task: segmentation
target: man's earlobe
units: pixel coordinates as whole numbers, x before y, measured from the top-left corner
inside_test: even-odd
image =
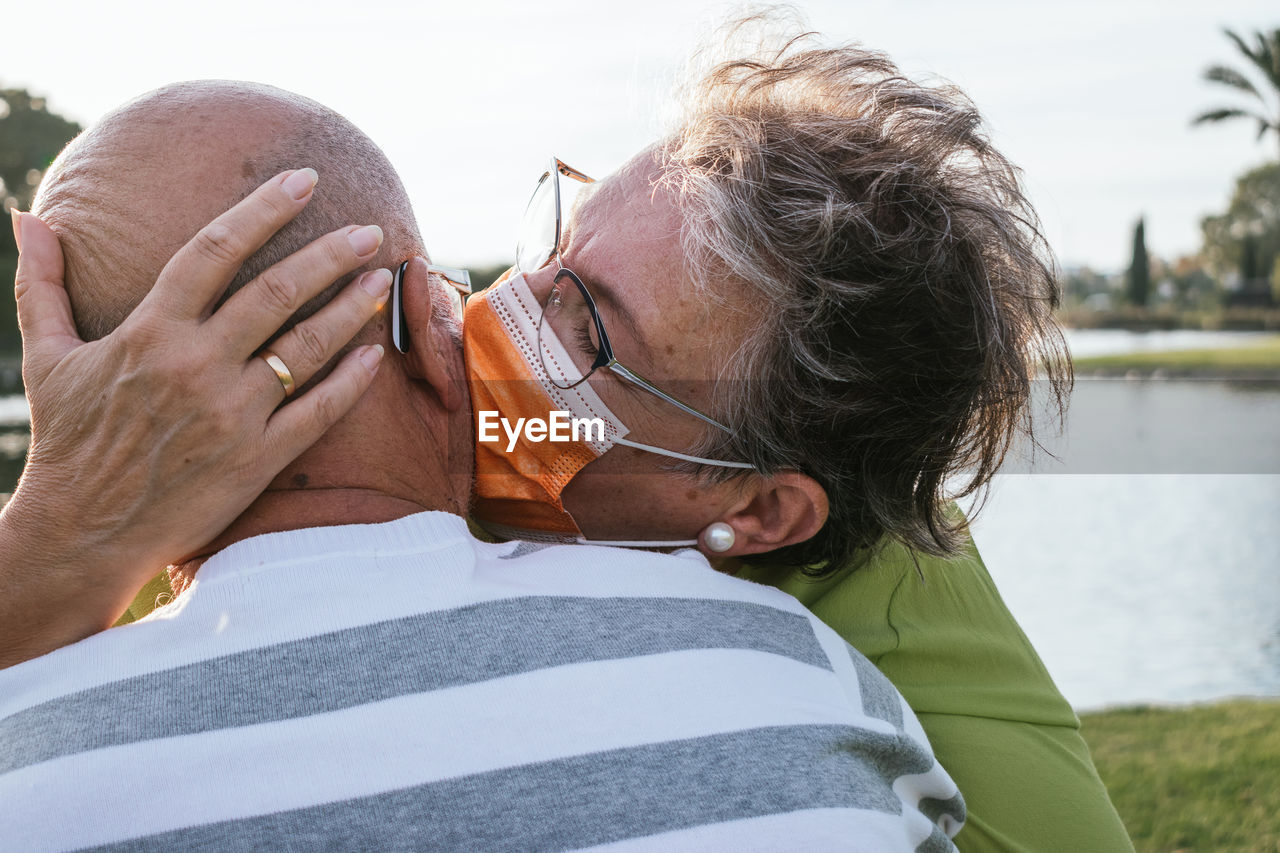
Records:
[[[725,518],[735,532],[734,542],[726,555],[741,556],[765,552],[806,541],[816,535],[828,519],[829,503],[825,490],[812,478],[795,470],[784,470],[772,476],[760,479],[758,487],[745,497],[744,503]]]
[[[400,279],[399,294],[393,284],[392,302],[399,305],[392,309],[393,341],[397,322],[403,323],[401,340],[406,344],[404,355],[407,375],[430,385],[446,410],[454,411],[464,403],[464,375],[458,318],[452,316],[451,302],[443,289],[446,285],[432,279],[426,259],[415,257],[405,263]]]

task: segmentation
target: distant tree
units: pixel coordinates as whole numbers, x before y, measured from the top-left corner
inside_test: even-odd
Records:
[[[1074,307],[1084,304],[1096,304],[1100,301],[1109,301],[1111,285],[1107,277],[1088,267],[1066,268],[1060,281],[1064,307]]]
[[[1145,306],[1149,300],[1151,289],[1151,279],[1150,260],[1145,244],[1145,230],[1144,219],[1140,218],[1134,230],[1132,257],[1126,280],[1127,286],[1127,295],[1131,303],[1140,307]]]
[[[1243,282],[1248,283],[1256,281],[1259,277],[1261,267],[1258,236],[1247,232],[1242,239],[1241,251],[1240,276]]]
[[[1177,259],[1171,268],[1171,281],[1174,288],[1177,306],[1185,308],[1207,308],[1217,304],[1219,293],[1216,282],[1208,272],[1199,256],[1184,256]]]
[[[0,280],[6,283],[0,287],[0,353],[15,353],[21,350],[12,287],[17,251],[7,220],[9,208],[29,209],[36,189],[45,171],[64,145],[81,130],[79,125],[47,110],[44,100],[22,89],[0,89],[0,198],[3,202],[6,223],[0,229]]]
[[[511,264],[499,264],[470,268],[472,288],[474,293],[490,286],[504,273],[510,268]]]
[[[44,98],[33,96],[23,89],[0,89],[0,179],[4,188],[0,195],[7,209],[15,205],[23,209],[29,209],[36,188],[45,170],[66,143],[82,130],[79,125],[47,110]]]
[[[1266,291],[1265,280],[1280,259],[1280,163],[1272,163],[1251,170],[1240,177],[1226,212],[1204,218],[1201,222],[1204,242],[1203,254],[1207,265],[1220,279],[1238,272],[1243,288],[1255,287]]]
[[[1250,48],[1242,37],[1228,29],[1223,31],[1264,81],[1260,88],[1245,74],[1224,65],[1213,65],[1204,72],[1205,79],[1231,88],[1257,99],[1261,104],[1261,108],[1226,107],[1206,111],[1193,119],[1193,124],[1211,123],[1238,118],[1248,118],[1257,122],[1259,141],[1271,130],[1280,144],[1280,103],[1272,105],[1262,91],[1266,91],[1280,100],[1280,28],[1266,33],[1256,30],[1252,35],[1256,44]]]

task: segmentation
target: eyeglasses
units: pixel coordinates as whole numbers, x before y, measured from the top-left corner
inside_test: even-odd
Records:
[[[563,221],[563,195],[560,179],[561,174],[585,186],[595,180],[553,157],[549,170],[541,177],[523,216],[517,247],[517,270],[527,273],[537,272],[554,258],[558,267],[552,289],[543,305],[538,327],[538,349],[546,375],[557,388],[569,389],[583,382],[598,369],[605,368],[620,378],[708,424],[726,432],[732,432],[728,427],[708,415],[668,394],[617,360],[595,301],[581,278],[562,264],[559,255]],[[543,334],[549,328],[555,335]]]

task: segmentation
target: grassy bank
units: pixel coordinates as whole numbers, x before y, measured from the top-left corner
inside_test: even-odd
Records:
[[[1077,375],[1084,377],[1092,375],[1124,375],[1133,370],[1147,376],[1158,370],[1169,377],[1186,376],[1252,376],[1280,378],[1280,335],[1246,347],[1162,352],[1144,352],[1076,358],[1074,362]]]
[[[1142,707],[1081,715],[1082,731],[1091,748],[1098,769],[1139,853],[1183,851],[1280,851],[1280,701],[1238,700],[1218,704],[1171,709]]]
[[[1239,331],[1280,331],[1280,307],[1236,307],[1209,309],[1177,309],[1167,306],[1156,308],[1138,308],[1131,306],[1122,306],[1111,310],[1099,311],[1077,307],[1056,312],[1057,319],[1068,327],[1084,329],[1121,329],[1133,331],[1172,330]]]

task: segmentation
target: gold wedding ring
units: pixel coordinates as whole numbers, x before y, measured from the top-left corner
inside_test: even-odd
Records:
[[[269,349],[264,349],[258,354],[274,371],[283,387],[286,399],[295,392],[295,384],[292,374],[281,358]]]

